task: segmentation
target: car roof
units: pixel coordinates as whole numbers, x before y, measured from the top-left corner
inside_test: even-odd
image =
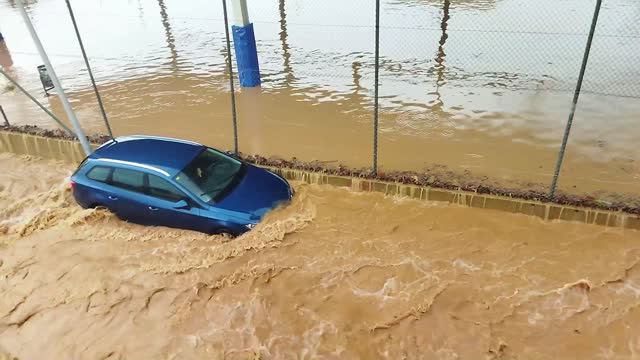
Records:
[[[94,151],[89,158],[93,159],[126,164],[143,168],[154,168],[158,169],[172,177],[187,166],[202,150],[204,146],[200,144],[184,140],[160,137],[137,135],[119,137],[104,144]]]

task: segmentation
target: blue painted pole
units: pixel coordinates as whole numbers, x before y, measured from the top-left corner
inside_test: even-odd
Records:
[[[233,38],[240,83],[241,87],[255,87],[261,85],[259,63],[254,28],[253,24],[249,20],[248,10],[246,0],[231,0],[234,15],[232,28]]]

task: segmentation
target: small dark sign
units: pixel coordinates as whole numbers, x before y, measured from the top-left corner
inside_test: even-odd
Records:
[[[48,91],[54,89],[54,86],[52,81],[48,73],[45,65],[41,65],[37,67],[39,74],[39,76],[45,92],[49,96]]]

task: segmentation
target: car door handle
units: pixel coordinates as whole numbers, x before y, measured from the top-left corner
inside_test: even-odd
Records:
[[[148,207],[149,210],[154,211],[158,211],[159,209],[155,207],[150,207],[152,206]]]
[[[113,196],[108,196],[108,199],[113,200],[118,200],[118,198]]]

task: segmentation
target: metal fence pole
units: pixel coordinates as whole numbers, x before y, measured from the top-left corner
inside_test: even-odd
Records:
[[[105,109],[94,78],[82,40],[79,31],[73,11],[69,0],[65,0],[79,44],[82,53],[91,81],[104,121],[106,127],[109,135],[113,140],[113,135],[112,130],[107,117]]]
[[[227,62],[229,73],[231,97],[232,113],[233,121],[234,143],[234,152],[237,156],[239,151],[238,142],[237,116],[236,107],[236,103],[234,85],[234,77],[232,61],[232,57],[228,18],[227,4],[226,0],[222,0],[223,6],[225,29],[226,40],[227,50]]]
[[[375,41],[375,63],[374,106],[374,123],[373,146],[373,172],[376,176],[378,172],[378,138],[379,116],[379,59],[380,37],[380,0],[376,0],[376,10]]]
[[[44,111],[61,127],[70,135],[75,135],[73,131],[68,127],[58,118],[50,111],[45,107],[28,92],[14,79],[10,76],[0,67],[0,73],[4,76],[15,86]]]
[[[76,136],[81,144],[84,151],[87,156],[92,153],[92,148],[80,124],[66,95],[59,79],[55,71],[36,31],[26,11],[24,4],[24,0],[16,0],[17,7],[22,18],[42,59],[50,76],[52,82],[59,98],[75,131]]]
[[[602,3],[602,0],[597,0],[596,6],[586,47],[584,54],[581,68],[575,91],[570,114],[566,126],[553,178],[549,194],[549,198],[554,198],[558,179],[562,166],[567,144],[578,102],[586,69],[593,40]]]
[[[4,126],[10,127],[10,124],[8,120],[5,112],[2,106],[0,104],[0,111],[3,117],[4,121]]]

